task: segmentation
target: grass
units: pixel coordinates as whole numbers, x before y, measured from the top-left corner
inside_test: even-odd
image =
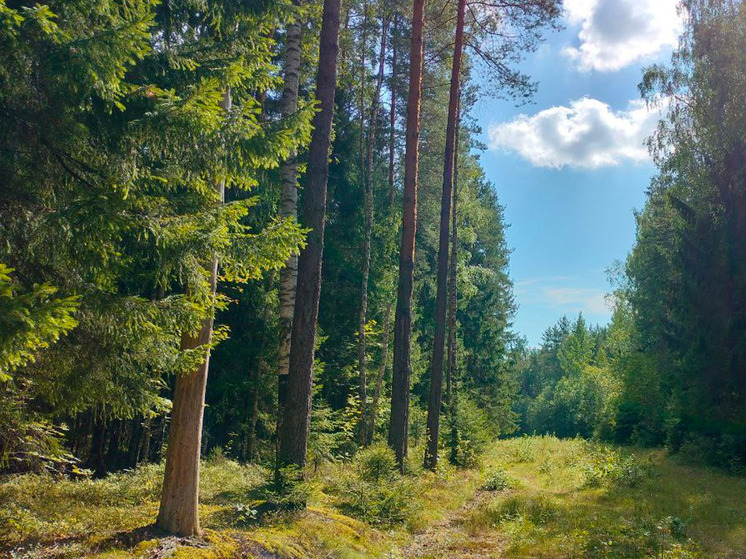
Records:
[[[737,559],[746,557],[746,479],[707,469],[680,464],[660,450],[615,449],[578,440],[561,440],[551,437],[527,437],[495,442],[484,456],[480,468],[463,471],[445,468],[436,473],[423,473],[414,465],[421,454],[413,452],[413,474],[381,483],[407,488],[408,513],[390,523],[381,518],[380,510],[357,495],[351,501],[365,506],[350,507],[350,492],[366,486],[356,477],[359,468],[349,464],[326,464],[312,476],[306,513],[274,513],[257,518],[268,473],[260,467],[240,465],[219,456],[204,461],[201,491],[201,518],[206,531],[203,541],[165,538],[148,528],[156,514],[163,467],[152,465],[102,480],[71,481],[41,476],[15,476],[0,480],[0,557],[117,559],[162,557],[208,559],[248,557],[291,558],[440,557]]]
[[[505,558],[628,558],[733,559],[746,557],[746,480],[713,470],[683,465],[666,456],[663,450],[618,450],[578,440],[562,441],[552,437],[526,437],[501,442],[493,448],[489,458],[502,460],[501,467],[514,482],[514,488],[495,493],[482,501],[461,523],[460,529],[476,536],[486,532],[496,535]]]

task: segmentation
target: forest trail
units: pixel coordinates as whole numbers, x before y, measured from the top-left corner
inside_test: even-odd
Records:
[[[579,439],[561,440],[551,437],[523,437],[498,442],[485,453],[480,486],[461,507],[450,511],[439,521],[431,524],[400,549],[401,557],[409,559],[483,558],[526,559],[614,558],[743,559],[746,555],[746,514],[743,503],[746,496],[746,479],[709,469],[684,465],[661,450],[632,449],[600,445]],[[451,482],[453,487],[462,482],[456,476]]]
[[[50,480],[45,476],[16,476],[0,481],[0,556],[30,559],[151,559],[164,557],[196,559],[282,558],[287,559],[444,559],[448,558],[553,559],[746,559],[746,478],[707,468],[685,465],[662,450],[613,447],[579,439],[563,440],[547,436],[500,440],[486,447],[479,467],[461,470],[451,468],[388,480],[379,491],[356,478],[355,463],[328,464],[313,477],[308,511],[255,520],[256,495],[267,478],[267,470],[217,457],[205,460],[201,489],[201,512],[205,520],[205,539],[196,542],[164,537],[151,530],[163,473],[163,465],[152,465],[101,480]],[[384,524],[382,504],[413,505],[411,511],[387,510],[400,520]]]
[[[413,541],[402,552],[402,557],[416,559],[443,559],[457,557],[465,559],[490,558],[499,558],[503,556],[504,541],[501,537],[499,531],[494,529],[484,530],[477,534],[470,534],[467,529],[469,518],[474,511],[487,504],[493,496],[489,491],[478,490],[473,498],[441,521],[429,527],[423,532],[415,536]]]

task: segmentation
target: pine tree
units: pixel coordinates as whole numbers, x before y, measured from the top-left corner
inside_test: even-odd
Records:
[[[420,119],[424,41],[424,0],[414,0],[411,33],[410,66],[406,129],[406,146],[404,180],[402,231],[399,261],[399,275],[394,330],[394,349],[390,423],[389,427],[388,442],[395,452],[399,468],[403,470],[408,448],[408,427],[411,368],[411,341],[415,243],[417,216],[417,192]]]
[[[329,161],[336,83],[340,17],[340,0],[324,0],[318,71],[316,86],[316,98],[319,103],[319,109],[313,120],[314,129],[309,152],[305,186],[302,225],[310,229],[305,246],[299,257],[297,289],[291,341],[290,365],[287,387],[287,398],[279,434],[278,464],[282,466],[296,466],[302,469],[305,465],[310,421],[316,331],[320,293]]]

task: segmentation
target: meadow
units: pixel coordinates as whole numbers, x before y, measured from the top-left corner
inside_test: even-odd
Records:
[[[275,493],[268,470],[236,463],[216,452],[205,461],[200,492],[205,531],[203,539],[177,538],[159,534],[151,525],[156,515],[163,466],[151,465],[100,480],[73,480],[31,475],[7,477],[0,482],[0,556],[16,558],[226,558],[448,558],[629,558],[734,559],[746,556],[746,479],[708,468],[686,465],[662,451],[612,447],[579,439],[563,440],[547,436],[508,439],[492,443],[475,468],[460,470],[449,467],[425,473],[412,462],[409,473],[399,477],[388,449],[377,444],[351,461],[321,465],[298,491],[309,503],[308,510],[294,512],[282,506],[289,492]]]

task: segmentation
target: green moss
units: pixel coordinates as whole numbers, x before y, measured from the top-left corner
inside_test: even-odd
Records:
[[[667,458],[663,451],[635,450],[635,463],[644,466],[646,473],[633,483],[616,483],[616,474],[598,484],[588,484],[588,468],[622,465],[622,474],[629,469],[625,462],[606,458],[629,455],[628,451],[609,450],[581,440],[559,440],[553,437],[534,437],[501,441],[490,446],[482,461],[484,469],[456,470],[446,466],[436,473],[420,472],[405,477],[421,504],[408,522],[384,529],[345,515],[340,506],[338,479],[354,474],[351,464],[324,465],[315,476],[308,511],[264,516],[259,524],[235,521],[235,506],[251,506],[267,475],[262,469],[242,466],[224,459],[207,461],[203,470],[201,515],[206,529],[204,547],[178,544],[172,558],[231,559],[244,556],[271,557],[282,559],[405,557],[414,555],[410,546],[415,532],[423,546],[416,555],[438,558],[484,556],[485,550],[500,549],[505,558],[641,558],[695,559],[736,557],[746,546],[746,480],[711,470],[681,465]],[[173,540],[156,539],[147,528],[156,516],[161,467],[151,466],[104,480],[70,481],[41,476],[15,476],[0,481],[0,547],[32,546],[39,557],[54,548],[55,558],[144,559]],[[515,483],[499,492],[479,491],[497,469]]]

